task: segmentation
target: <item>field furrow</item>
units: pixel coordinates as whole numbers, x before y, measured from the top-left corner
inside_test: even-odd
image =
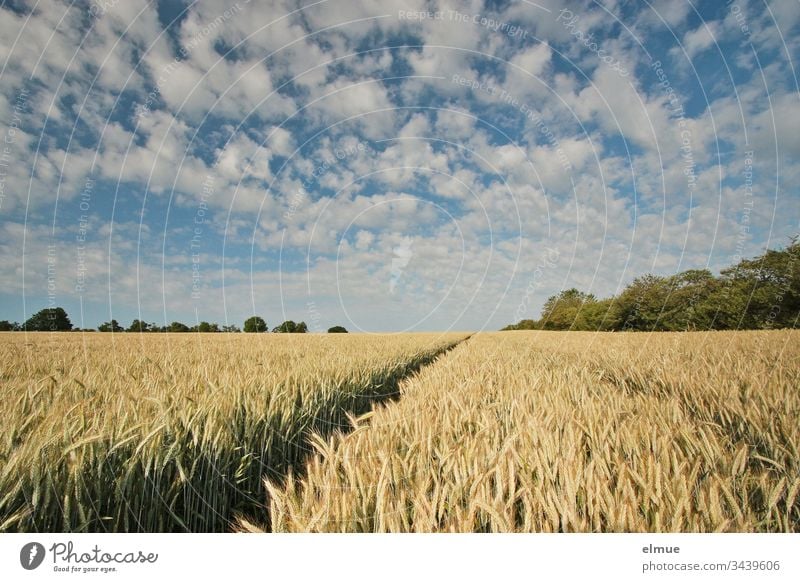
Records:
[[[475,335],[401,385],[402,397],[358,421],[359,430],[316,440],[317,454],[310,460],[302,477],[267,484],[273,531],[463,531],[598,532],[602,531],[683,532],[742,531],[800,531],[800,335],[797,331],[601,334],[573,332],[514,332]],[[258,529],[249,522],[242,529]]]
[[[0,531],[227,531],[236,515],[251,515],[264,505],[263,478],[280,479],[291,466],[302,462],[309,451],[308,436],[313,433],[324,436],[350,426],[348,416],[367,412],[374,402],[397,395],[399,381],[463,339],[466,334],[347,335],[234,334],[12,334],[0,336],[0,419]]]

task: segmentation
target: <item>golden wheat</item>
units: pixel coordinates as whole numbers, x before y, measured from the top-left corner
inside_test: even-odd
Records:
[[[264,503],[263,476],[275,479],[306,456],[309,433],[325,434],[349,423],[346,415],[367,412],[374,400],[397,393],[397,380],[463,338],[464,334],[351,335],[193,334],[43,334],[0,333],[1,386],[0,396],[0,531],[227,531],[234,516]]]
[[[354,421],[356,431],[313,440],[318,453],[306,464],[305,475],[280,483],[267,479],[271,523],[274,531],[446,531],[617,532],[800,531],[800,331],[643,334],[556,332],[510,332],[476,335],[401,385],[401,399]],[[258,530],[249,521],[242,529]]]

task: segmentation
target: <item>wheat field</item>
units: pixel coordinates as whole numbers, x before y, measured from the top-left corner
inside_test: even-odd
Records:
[[[0,416],[0,531],[62,531],[605,532],[800,531],[800,332],[616,333],[519,331],[475,334],[324,335],[260,334],[0,334]]]
[[[273,531],[420,532],[800,532],[800,331],[631,334],[533,331],[478,334],[402,385],[402,398],[354,420],[353,432],[313,440],[317,451],[300,476],[276,483],[268,479],[270,525]],[[247,532],[263,530],[260,523],[242,520],[239,527]]]
[[[264,505],[263,477],[276,478],[307,456],[309,434],[325,434],[349,423],[347,415],[367,412],[374,401],[397,394],[398,380],[464,338],[466,334],[343,335],[237,334],[152,334],[0,333],[0,419],[0,531],[84,532],[89,531],[230,531],[235,517]]]

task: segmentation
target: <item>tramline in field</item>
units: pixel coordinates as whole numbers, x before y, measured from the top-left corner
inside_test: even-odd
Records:
[[[580,531],[800,531],[800,338],[797,331],[675,333],[514,332],[492,333],[368,335],[206,334],[4,334],[0,340],[3,368],[0,445],[0,530],[5,531]]]
[[[315,441],[319,453],[307,464],[305,477],[268,485],[273,531],[372,531],[626,532],[800,531],[800,336],[797,331],[639,334],[603,334],[572,332],[510,332],[476,335],[402,386],[402,398],[365,417],[353,433]],[[242,529],[259,529],[252,523],[242,523]]]
[[[307,439],[312,432],[323,434],[349,424],[347,415],[367,412],[375,401],[396,395],[398,380],[464,338],[466,334],[346,335],[229,334],[12,334],[0,336],[3,382],[0,391],[0,460],[0,531],[229,531],[237,513],[251,513],[264,503],[263,477],[278,478],[292,465],[301,463],[309,450]]]

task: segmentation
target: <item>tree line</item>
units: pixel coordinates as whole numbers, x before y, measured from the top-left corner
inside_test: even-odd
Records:
[[[552,296],[544,303],[539,320],[525,319],[502,330],[535,329],[552,330],[617,331],[665,331],[796,328],[800,320],[800,241],[794,236],[786,248],[768,251],[755,258],[742,260],[734,266],[722,270],[718,277],[706,269],[692,269],[670,276],[645,275],[636,279],[616,296],[601,299],[573,288]]]
[[[235,325],[221,325],[204,321],[192,326],[176,321],[166,325],[160,325],[136,319],[126,328],[120,325],[116,318],[98,325],[97,332],[136,332],[143,333],[164,332],[177,333],[190,332],[213,333],[240,333],[242,329]],[[0,321],[0,331],[96,331],[93,329],[81,329],[73,326],[66,311],[60,307],[52,307],[40,310],[22,324],[5,320]],[[266,321],[261,316],[252,316],[244,321],[243,329],[245,333],[264,333],[269,331]],[[296,323],[290,319],[271,329],[273,333],[307,333],[308,329],[305,322]],[[328,329],[328,333],[348,333],[344,326],[335,326]]]

